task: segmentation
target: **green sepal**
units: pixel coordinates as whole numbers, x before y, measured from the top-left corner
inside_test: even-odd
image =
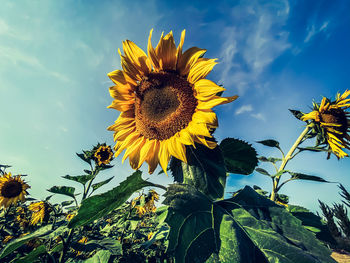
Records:
[[[255,171],[261,174],[266,175],[271,177],[271,175],[264,169],[260,168],[256,168]]]
[[[300,120],[302,119],[300,118],[304,115],[301,111],[289,109],[289,110],[293,115],[294,117]]]

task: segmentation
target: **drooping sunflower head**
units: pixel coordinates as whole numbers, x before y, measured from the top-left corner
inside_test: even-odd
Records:
[[[19,201],[25,201],[25,196],[29,193],[25,190],[31,187],[22,180],[20,175],[14,176],[11,175],[11,173],[6,173],[2,176],[0,176],[0,206],[8,207],[12,204],[16,204]]]
[[[338,93],[334,102],[329,99],[324,97],[321,103],[319,104],[314,103],[314,108],[312,112],[305,114],[301,117],[301,120],[306,121],[310,120],[320,127],[324,138],[325,143],[329,145],[329,154],[331,152],[335,154],[338,159],[349,155],[342,150],[345,148],[350,150],[350,137],[348,133],[350,130],[350,113],[345,111],[347,109],[350,107],[350,99],[346,98],[350,95],[350,90],[347,90],[341,95]]]
[[[104,165],[108,165],[111,161],[113,158],[113,152],[110,146],[106,146],[106,144],[101,144],[103,145],[98,145],[94,151],[94,158],[96,162],[99,166]]]
[[[32,211],[31,221],[30,223],[31,225],[35,225],[39,223],[39,222],[42,223],[48,211],[48,207],[46,203],[42,201],[38,201],[40,202],[31,203],[28,208],[28,209]]]
[[[119,50],[123,70],[117,70],[107,74],[116,86],[110,87],[110,95],[115,99],[109,107],[121,112],[119,118],[108,129],[114,132],[116,157],[124,150],[126,150],[122,161],[129,157],[131,167],[135,169],[139,168],[143,162],[147,162],[149,166],[149,172],[153,173],[159,163],[165,172],[171,155],[187,163],[185,145],[203,144],[210,148],[216,148],[216,143],[211,140],[213,130],[218,127],[216,115],[212,110],[214,106],[231,102],[238,96],[222,97],[217,95],[226,89],[205,78],[217,63],[215,59],[202,58],[206,50],[195,47],[182,51],[186,31],[182,32],[179,45],[176,47],[172,32],[165,36],[161,35],[158,45],[154,48],[151,43],[152,29],[148,41],[147,54],[130,40],[123,41],[124,56]]]

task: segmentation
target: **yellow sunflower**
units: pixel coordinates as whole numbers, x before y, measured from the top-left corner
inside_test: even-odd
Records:
[[[101,145],[96,151],[94,154],[94,156],[98,164],[99,165],[103,165],[101,164],[108,165],[113,158],[113,154],[112,150],[110,146]]]
[[[31,187],[23,181],[19,175],[12,177],[11,173],[6,173],[2,176],[0,176],[0,207],[2,206],[6,208],[10,206],[12,204],[16,204],[18,200],[24,202],[25,198],[26,197],[24,196],[28,194],[26,190],[27,189]]]
[[[226,97],[217,96],[226,89],[205,78],[217,63],[215,59],[202,58],[206,50],[194,47],[182,52],[185,35],[185,29],[182,33],[179,45],[176,47],[172,32],[165,36],[161,35],[158,45],[154,48],[151,43],[152,29],[148,41],[147,54],[129,39],[123,42],[124,55],[118,50],[121,57],[122,70],[117,70],[108,74],[109,78],[116,84],[108,90],[115,101],[108,107],[121,111],[119,118],[107,129],[114,131],[114,135],[116,156],[126,149],[123,160],[129,157],[130,164],[133,169],[137,169],[146,161],[149,166],[149,173],[153,173],[159,163],[165,172],[171,155],[187,163],[185,145],[194,146],[195,142],[203,144],[211,149],[215,148],[217,144],[213,142],[211,133],[218,125],[216,114],[212,111],[213,107],[234,101],[238,96]]]
[[[31,221],[30,223],[31,225],[35,225],[39,223],[40,222],[41,224],[45,216],[46,210],[47,210],[45,202],[41,201],[37,202],[36,202],[29,205],[28,209],[32,211]]]
[[[324,130],[325,134],[325,138],[330,150],[336,155],[338,159],[349,155],[343,151],[344,148],[349,149],[350,145],[350,137],[348,133],[350,130],[350,118],[349,120],[350,113],[344,111],[350,107],[350,99],[346,99],[350,94],[350,90],[347,90],[341,95],[338,93],[335,101],[331,101],[324,97],[320,105],[314,103],[314,110],[311,112],[302,116],[301,120],[306,121],[311,120],[320,125],[320,127]]]

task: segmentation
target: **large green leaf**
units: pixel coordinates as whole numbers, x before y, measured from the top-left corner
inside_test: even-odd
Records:
[[[20,258],[13,263],[23,263],[34,262],[38,257],[40,255],[46,252],[46,246],[44,245],[40,245],[40,246],[33,249],[33,250],[23,257]]]
[[[315,232],[316,237],[320,240],[331,244],[336,245],[336,241],[335,240],[331,234],[327,225],[322,219],[322,218],[309,211],[309,210],[303,207],[293,205],[289,205],[286,208],[291,214],[301,220],[303,226],[312,231]]]
[[[107,250],[99,250],[95,255],[90,258],[89,258],[85,260],[78,260],[74,262],[78,263],[104,263],[109,262],[109,261],[111,254],[112,253]]]
[[[257,141],[257,143],[259,143],[269,147],[272,147],[279,148],[279,142],[277,141],[272,139],[268,139],[268,140]]]
[[[257,193],[248,186],[240,191],[231,199],[214,202],[191,186],[177,184],[169,186],[164,203],[170,205],[166,222],[170,226],[168,252],[175,257],[176,262],[219,262],[272,263],[278,262],[283,263],[332,263],[336,262],[330,257],[330,251],[317,239],[313,233],[303,227],[300,221],[282,207]]]
[[[177,181],[181,182],[181,178],[183,178],[183,183],[193,185],[197,189],[212,199],[223,198],[226,181],[226,172],[223,157],[219,146],[212,150],[201,144],[197,144],[195,149],[191,146],[187,148],[187,164],[180,161],[176,162],[177,164],[171,168],[173,176],[178,179]]]
[[[52,193],[59,194],[60,194],[72,197],[72,198],[76,197],[74,195],[75,189],[74,187],[64,186],[54,186],[47,190],[48,191]]]
[[[52,225],[47,225],[45,226],[40,228],[32,233],[29,234],[19,238],[12,240],[1,250],[0,255],[0,259],[3,258],[11,253],[20,247],[27,242],[35,238],[43,236],[48,234],[52,232]]]
[[[257,262],[262,263],[267,262],[262,254],[248,237],[243,229],[238,225],[230,214],[214,203],[211,200],[191,186],[179,184],[169,186],[164,203],[169,205],[168,215],[166,221],[170,227],[170,231],[168,236],[169,242],[167,252],[174,255],[177,263],[188,262],[204,262],[214,253],[218,255],[212,257],[209,261],[213,262],[221,260],[217,262],[241,262],[250,263]]]
[[[228,173],[248,175],[252,173],[258,162],[257,158],[257,154],[254,148],[249,144],[243,141],[237,139],[231,138],[225,138],[220,144],[220,148],[222,151],[224,157],[226,169]]]
[[[88,174],[84,175],[72,176],[68,175],[62,176],[63,178],[74,181],[78,182],[84,185],[96,175],[93,174]]]
[[[124,203],[135,191],[139,190],[144,187],[148,186],[152,186],[156,187],[153,183],[145,181],[141,178],[142,171],[136,171],[118,186],[107,192],[102,194],[93,196],[88,198],[83,201],[77,215],[69,222],[69,228],[73,228],[85,225],[95,220],[104,216]]]
[[[316,262],[320,263],[335,262],[330,256],[331,251],[324,246],[315,236],[313,233],[302,226],[302,222],[291,214],[287,210],[255,192],[252,188],[247,186],[230,200],[221,201],[220,205],[231,211],[231,213],[234,217],[245,230],[269,260],[269,262],[304,263],[311,263]]]

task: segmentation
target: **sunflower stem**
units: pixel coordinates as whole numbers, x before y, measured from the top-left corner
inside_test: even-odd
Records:
[[[68,246],[70,242],[70,240],[73,234],[74,230],[75,229],[71,229],[65,242],[62,236],[63,248],[62,253],[61,253],[59,261],[61,263],[65,262],[64,259],[65,256],[68,250]]]
[[[281,172],[285,168],[287,164],[291,159],[295,157],[295,154],[293,157],[293,154],[297,147],[302,143],[304,138],[307,134],[311,128],[308,124],[306,127],[296,140],[293,145],[290,149],[286,156],[283,155],[282,163],[281,164],[279,168],[277,173]],[[278,186],[280,178],[283,175],[281,174],[274,178],[273,187],[271,195],[270,200],[275,201],[276,199],[277,193],[280,189],[281,187]]]

